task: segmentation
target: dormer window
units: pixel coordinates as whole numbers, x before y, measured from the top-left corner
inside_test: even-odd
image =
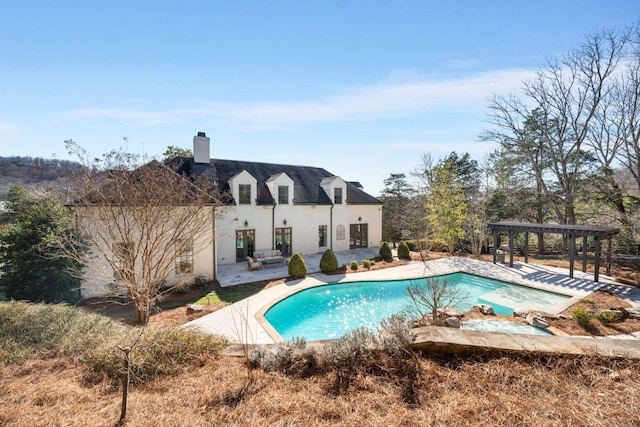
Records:
[[[342,188],[334,188],[334,204],[342,204],[342,197],[343,195]]]
[[[289,187],[287,186],[278,186],[278,204],[288,204]]]
[[[239,186],[239,190],[238,203],[241,204],[251,204],[251,185],[249,184],[240,184]]]

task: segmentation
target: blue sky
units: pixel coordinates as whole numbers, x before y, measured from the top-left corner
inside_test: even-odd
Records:
[[[212,139],[211,157],[319,166],[348,180],[359,180],[368,192],[378,196],[389,173],[408,173],[420,164],[422,154],[429,152],[437,159],[453,151],[467,153],[480,160],[495,147],[477,138],[488,126],[485,107],[490,96],[518,91],[547,58],[559,55],[583,41],[585,34],[598,29],[633,25],[640,17],[640,4],[637,0],[581,1],[386,1],[364,0],[266,1],[15,1],[1,0],[0,25],[0,155],[68,158],[63,141],[71,138],[95,155],[123,146],[130,151],[159,156],[169,144],[191,149],[193,135],[202,130]]]

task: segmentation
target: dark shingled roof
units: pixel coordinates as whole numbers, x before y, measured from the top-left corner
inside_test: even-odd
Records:
[[[267,180],[271,177],[280,173],[286,173],[294,182],[294,196],[293,203],[297,205],[332,205],[331,199],[322,189],[320,185],[323,178],[333,177],[334,175],[322,168],[243,161],[212,159],[209,164],[201,163],[195,163],[192,158],[172,159],[171,163],[182,161],[179,171],[200,178],[205,178],[217,186],[221,192],[230,191],[228,180],[245,170],[257,180],[257,205],[271,205],[275,203],[274,198],[266,185]],[[347,181],[347,191],[346,200],[348,205],[382,204],[382,202]]]

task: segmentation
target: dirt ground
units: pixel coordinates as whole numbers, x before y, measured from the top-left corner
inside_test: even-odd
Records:
[[[601,290],[592,293],[564,311],[562,315],[569,317],[568,319],[547,319],[552,326],[557,328],[570,335],[595,336],[601,336],[627,334],[640,331],[640,319],[626,319],[620,322],[612,323],[605,323],[596,318],[592,319],[589,326],[583,327],[579,324],[571,317],[571,313],[576,309],[580,307],[586,310],[596,310],[620,308],[629,308],[630,304],[614,294],[605,290]]]
[[[112,318],[131,325],[135,325],[136,317],[132,304],[129,302],[120,302],[112,299],[104,298],[92,298],[81,301],[79,305],[86,309],[97,313],[106,315]],[[171,292],[166,294],[157,306],[150,318],[150,325],[156,321],[155,317],[161,314],[163,318],[171,312],[176,313],[180,311],[186,312],[186,307],[206,294],[213,284],[211,284],[204,289],[191,288],[183,292]],[[222,307],[227,304],[212,304],[206,308],[207,313],[214,311]],[[180,316],[180,319],[175,319],[179,324],[187,321],[190,319],[184,320],[184,316]]]

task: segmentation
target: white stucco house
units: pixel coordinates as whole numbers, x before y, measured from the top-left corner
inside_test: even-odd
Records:
[[[315,167],[210,158],[210,138],[200,131],[193,139],[193,157],[172,159],[172,163],[179,165],[178,172],[197,178],[204,178],[228,195],[221,206],[211,208],[212,226],[206,231],[211,236],[185,236],[189,244],[176,250],[177,255],[175,272],[166,279],[167,284],[187,282],[199,274],[211,280],[216,278],[218,265],[243,263],[257,251],[280,250],[285,259],[296,253],[304,255],[321,253],[329,248],[336,252],[359,248],[379,247],[382,239],[382,202],[364,191],[360,183],[347,181],[322,168]],[[94,284],[83,287],[83,297],[99,296],[107,283]]]
[[[210,158],[210,138],[201,132],[193,140],[193,158],[185,159],[181,171],[196,177],[203,177],[214,182],[221,191],[228,191],[232,198],[226,205],[218,208],[220,212],[216,221],[217,236],[215,243],[213,265],[242,262],[255,251],[274,249],[281,250],[285,257],[297,253],[304,255],[320,253],[329,248],[335,251],[345,251],[356,248],[379,247],[382,236],[382,202],[364,191],[358,183],[346,181],[322,168],[314,167],[218,159]]]

